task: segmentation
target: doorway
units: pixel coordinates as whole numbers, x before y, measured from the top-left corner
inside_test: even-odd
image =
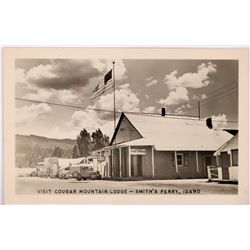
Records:
[[[224,167],[229,167],[230,165],[230,155],[226,152],[221,152],[221,166]]]
[[[205,155],[204,158],[204,172],[207,177],[208,172],[207,174],[207,167],[212,165],[212,156],[208,155]]]
[[[221,152],[221,159],[222,175],[222,179],[227,180],[229,179],[229,175],[230,159],[230,155],[226,152]]]
[[[136,177],[142,177],[142,155],[131,155],[131,176]]]

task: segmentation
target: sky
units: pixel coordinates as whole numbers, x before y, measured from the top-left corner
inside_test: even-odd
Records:
[[[115,60],[116,106],[116,111],[147,113],[160,113],[161,108],[166,107],[166,114],[188,115],[198,115],[197,104],[200,100],[201,119],[212,117],[216,127],[236,127],[238,118],[238,61],[234,60],[167,60],[163,59],[123,60]],[[85,127],[90,133],[99,128],[106,134],[111,137],[114,130],[113,113],[96,111],[90,109],[113,110],[113,94],[112,89],[105,93],[98,99],[91,101],[90,97],[97,84],[103,79],[105,74],[112,68],[112,61],[104,59],[85,60],[65,59],[17,59],[15,63],[16,74],[15,93],[16,98],[81,107],[86,109],[56,106],[45,103],[20,101],[16,100],[16,134],[30,135],[30,134],[62,139],[67,138],[75,139],[80,132]]]

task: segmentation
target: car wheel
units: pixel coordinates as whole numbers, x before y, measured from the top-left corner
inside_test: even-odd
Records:
[[[98,177],[94,174],[92,174],[90,177],[91,180],[94,180]]]
[[[80,174],[77,174],[79,175],[75,178],[79,181],[81,181],[82,178]]]
[[[79,174],[78,172],[74,172],[73,175],[74,178],[77,178]]]

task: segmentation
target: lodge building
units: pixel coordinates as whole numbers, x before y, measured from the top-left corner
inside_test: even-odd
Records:
[[[102,175],[107,178],[128,179],[138,178],[145,179],[166,179],[189,178],[207,178],[207,166],[216,164],[216,160],[214,153],[219,147],[232,138],[231,134],[222,130],[210,129],[206,126],[206,122],[197,118],[189,117],[164,116],[154,115],[143,115],[122,113],[118,122],[109,147],[104,148],[97,152],[104,161],[102,163],[103,167]]]

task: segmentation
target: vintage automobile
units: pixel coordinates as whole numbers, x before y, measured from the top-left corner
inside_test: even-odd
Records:
[[[80,181],[81,180],[91,179],[92,180],[101,179],[101,176],[99,171],[95,171],[92,166],[87,166],[84,164],[79,164],[77,165],[73,165],[70,167],[70,171],[72,175],[72,177]]]
[[[60,179],[68,179],[72,178],[72,175],[70,171],[70,167],[69,167],[59,170],[59,174],[58,174]]]

